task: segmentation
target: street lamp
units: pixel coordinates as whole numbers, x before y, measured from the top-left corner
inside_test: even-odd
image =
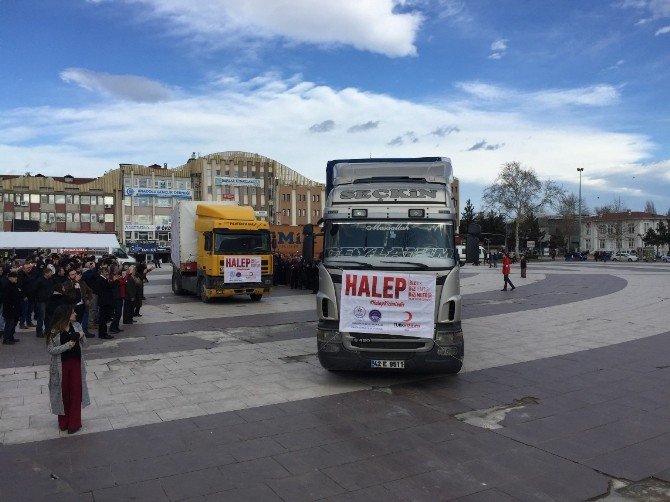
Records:
[[[582,174],[584,168],[576,168],[579,173],[579,224],[578,247],[578,251],[581,252],[581,243],[582,221],[582,198],[581,194]]]

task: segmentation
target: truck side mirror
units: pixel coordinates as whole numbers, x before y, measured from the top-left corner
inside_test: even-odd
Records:
[[[302,253],[303,259],[309,262],[313,262],[314,246],[314,234],[304,236],[303,243],[302,242],[303,248]]]
[[[481,227],[479,224],[471,223],[468,229],[468,233],[466,241],[466,262],[469,263],[479,264],[479,237],[481,233]]]

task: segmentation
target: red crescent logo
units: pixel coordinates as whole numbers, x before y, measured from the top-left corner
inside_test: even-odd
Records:
[[[412,320],[413,316],[413,314],[409,311],[405,311],[405,312],[407,315],[408,316],[407,319],[404,319],[403,322],[410,322]]]

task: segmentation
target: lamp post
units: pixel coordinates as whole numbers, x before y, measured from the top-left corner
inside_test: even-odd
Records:
[[[582,174],[584,168],[576,168],[579,173],[579,203],[578,201],[579,207],[579,224],[578,247],[578,251],[581,252],[581,243],[582,221],[582,198],[581,194]]]

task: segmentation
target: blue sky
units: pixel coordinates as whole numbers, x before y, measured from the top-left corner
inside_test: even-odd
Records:
[[[322,182],[326,161],[333,158],[438,155],[451,157],[461,184],[461,199],[471,198],[479,210],[482,188],[493,181],[503,162],[517,161],[577,192],[577,167],[583,167],[582,191],[589,206],[604,205],[619,196],[632,210],[641,210],[648,199],[664,214],[670,207],[670,0],[559,1],[501,0],[460,1],[454,0],[208,0],[0,0],[0,173],[97,175],[124,163],[182,165],[193,151],[203,154],[229,150],[251,151],[268,156]]]

